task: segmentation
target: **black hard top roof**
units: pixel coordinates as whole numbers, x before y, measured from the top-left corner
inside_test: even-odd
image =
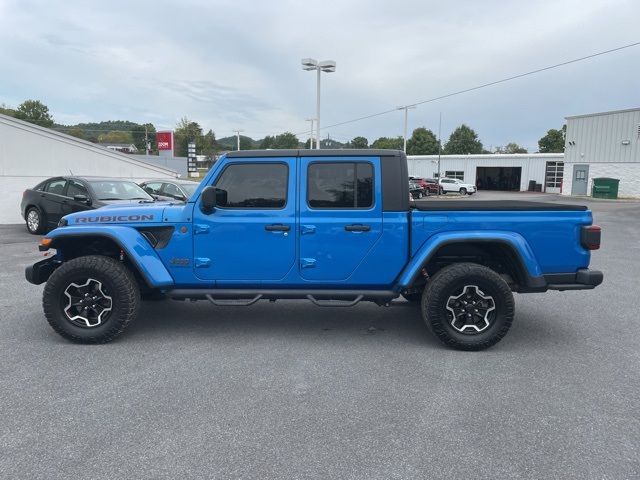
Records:
[[[245,158],[249,157],[253,158],[266,157],[310,157],[329,156],[334,157],[357,156],[374,156],[397,157],[404,157],[405,153],[399,150],[377,149],[284,149],[282,150],[249,150],[231,151],[225,154],[227,158]]]

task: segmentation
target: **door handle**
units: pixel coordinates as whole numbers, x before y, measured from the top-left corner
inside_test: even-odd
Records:
[[[265,228],[266,231],[276,231],[287,232],[290,230],[290,226],[281,224],[272,224],[270,225],[266,225]]]
[[[346,231],[355,232],[363,232],[370,231],[371,227],[368,225],[356,224],[352,224],[350,225],[346,225],[345,228]]]

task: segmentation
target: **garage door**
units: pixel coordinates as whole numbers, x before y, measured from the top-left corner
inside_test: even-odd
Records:
[[[521,167],[477,167],[476,178],[476,185],[479,190],[519,191],[521,184]]]

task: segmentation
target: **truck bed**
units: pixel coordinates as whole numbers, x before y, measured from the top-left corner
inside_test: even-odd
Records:
[[[493,201],[483,200],[478,201],[470,199],[462,200],[428,200],[417,202],[411,202],[411,207],[417,210],[424,211],[586,211],[587,207],[583,205],[573,204],[566,204],[551,202],[543,202],[512,200],[497,200]]]

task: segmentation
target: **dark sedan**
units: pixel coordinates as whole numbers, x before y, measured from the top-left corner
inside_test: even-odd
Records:
[[[176,201],[186,201],[192,196],[199,184],[190,180],[174,179],[160,179],[156,180],[149,180],[142,183],[140,185],[146,192],[159,200]]]
[[[29,232],[33,234],[44,233],[50,229],[56,227],[63,216],[71,213],[98,208],[109,204],[147,201],[151,202],[155,200],[133,181],[120,179],[91,177],[55,177],[44,181],[33,188],[24,191],[21,206],[21,212]]]

